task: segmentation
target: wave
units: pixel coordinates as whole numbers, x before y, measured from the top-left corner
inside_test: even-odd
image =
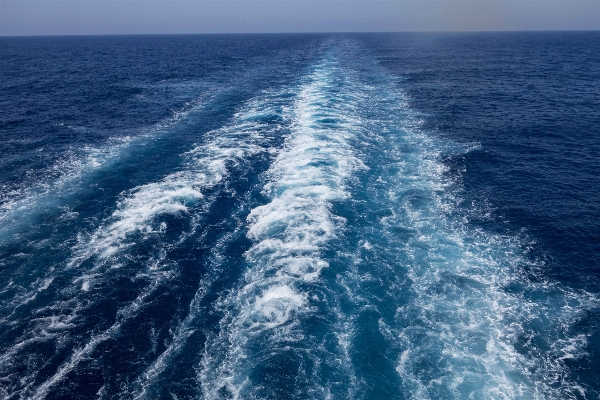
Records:
[[[332,359],[331,351],[343,353],[343,349],[322,351],[330,354],[317,361],[319,349],[296,345],[312,334],[303,325],[303,317],[313,312],[319,300],[315,286],[324,285],[319,280],[320,272],[329,265],[324,255],[330,243],[343,233],[345,220],[332,211],[333,203],[349,198],[347,182],[357,170],[366,168],[355,155],[351,143],[358,128],[355,116],[356,98],[352,93],[335,93],[342,84],[339,68],[333,59],[316,67],[314,71],[302,84],[292,110],[294,123],[282,150],[264,176],[263,195],[269,199],[268,203],[255,208],[249,213],[247,237],[254,243],[245,255],[247,270],[240,286],[215,307],[225,313],[219,335],[212,338],[207,345],[199,374],[203,395],[207,398],[217,398],[226,393],[235,398],[275,395],[257,382],[252,382],[251,376],[257,364],[277,362],[276,358],[310,360],[324,364],[320,369],[339,368],[345,369],[341,360]],[[308,371],[293,368],[286,374],[301,374],[297,378],[309,384],[308,390],[327,391],[328,387],[318,387],[319,367],[307,377]]]
[[[289,123],[282,111],[289,100],[289,94],[285,91],[266,91],[251,102],[243,112],[238,113],[234,119],[236,123],[225,129],[213,133],[219,144],[211,142],[202,151],[198,147],[191,152],[218,172],[214,174],[215,182],[219,182],[228,177],[233,170],[239,172],[239,168],[232,168],[231,164],[237,160],[243,160],[260,153],[271,154],[277,150],[270,145],[278,140],[278,135],[284,132]],[[174,333],[169,346],[145,370],[134,383],[130,395],[136,398],[152,397],[161,376],[168,367],[173,358],[177,357],[186,345],[189,338],[197,329],[198,319],[201,318],[200,305],[214,283],[226,269],[222,254],[245,226],[242,216],[246,209],[242,208],[227,217],[236,221],[236,225],[215,244],[207,261],[209,274],[204,278],[189,306],[187,317],[173,329]],[[206,149],[219,150],[220,157],[207,157]],[[230,146],[225,146],[223,142],[227,142]],[[249,144],[244,146],[244,140]]]
[[[108,173],[129,160],[134,150],[147,147],[148,142],[157,141],[176,130],[179,124],[190,116],[198,113],[215,98],[216,91],[206,93],[192,101],[188,101],[181,109],[173,111],[170,117],[154,125],[136,132],[109,138],[103,146],[88,144],[76,149],[68,148],[42,172],[28,171],[32,175],[17,186],[5,185],[0,192],[0,241],[5,242],[10,241],[12,237],[26,230],[31,230],[37,218],[52,213],[58,214],[64,221],[76,217],[72,210],[73,199],[86,193],[102,173]],[[68,126],[69,129],[78,130],[86,128]]]
[[[196,232],[202,225],[204,217],[219,196],[225,191],[232,190],[228,186],[230,179],[236,180],[241,168],[260,153],[270,154],[273,137],[284,125],[275,96],[268,96],[270,103],[255,99],[249,102],[233,117],[230,124],[206,134],[202,143],[183,155],[186,161],[177,172],[169,174],[159,181],[146,184],[122,193],[115,211],[102,222],[95,231],[89,234],[79,233],[77,242],[73,247],[71,257],[62,264],[45,271],[46,277],[35,282],[30,290],[12,298],[10,308],[17,309],[24,307],[41,291],[52,290],[55,300],[39,309],[30,310],[34,314],[52,314],[52,317],[29,320],[31,329],[14,339],[15,345],[5,351],[0,360],[0,366],[4,376],[13,377],[29,347],[39,342],[54,343],[61,348],[57,353],[70,354],[50,377],[38,384],[38,371],[32,370],[22,375],[14,390],[36,398],[45,396],[84,360],[88,359],[100,344],[109,340],[116,340],[125,325],[137,317],[152,303],[151,299],[157,290],[168,285],[177,276],[178,267],[170,252],[192,236],[201,241]],[[125,273],[136,284],[130,289],[138,292],[135,298],[120,305],[115,314],[105,317],[116,321],[105,329],[101,328],[107,320],[89,330],[84,323],[92,309],[100,306],[95,299],[113,285],[116,291]],[[1,320],[5,324],[13,324],[11,319],[17,316],[14,312]],[[179,328],[173,340],[176,344],[184,328]],[[91,334],[85,339],[85,332],[69,334],[82,328]]]
[[[534,245],[526,235],[495,234],[478,226],[470,220],[491,218],[488,211],[466,202],[459,175],[452,175],[443,160],[450,155],[463,155],[481,147],[475,143],[458,144],[423,130],[421,116],[411,109],[398,84],[374,66],[363,75],[342,62],[344,54],[320,64],[301,86],[293,111],[295,123],[284,147],[264,177],[263,195],[269,200],[249,213],[247,237],[254,243],[245,255],[246,271],[241,283],[214,306],[223,315],[218,333],[208,338],[198,376],[204,398],[318,397],[407,396],[413,398],[576,398],[589,396],[593,392],[572,373],[568,362],[585,358],[590,334],[576,331],[577,323],[599,305],[593,294],[570,289],[544,278],[544,262],[532,256],[528,249]]]
[[[423,130],[420,115],[412,110],[401,90],[387,90],[395,84],[383,74],[374,74],[380,81],[363,110],[378,110],[377,118],[365,116],[371,136],[369,140],[377,150],[365,162],[373,168],[364,183],[366,205],[356,204],[364,212],[357,226],[353,270],[343,279],[355,289],[349,291],[357,306],[366,307],[364,313],[354,316],[355,323],[370,314],[371,327],[363,329],[380,338],[385,345],[381,351],[382,358],[395,359],[394,367],[404,394],[412,398],[576,398],[589,396],[591,391],[572,374],[567,360],[585,358],[589,334],[578,333],[574,326],[590,311],[598,307],[598,300],[589,293],[570,289],[544,278],[545,263],[529,254],[534,243],[523,234],[497,234],[477,226],[471,219],[490,220],[489,210],[466,202],[459,175],[452,175],[443,161],[448,155],[463,155],[480,145],[458,144]],[[354,337],[355,354],[360,355],[366,334]]]
[[[108,376],[97,397],[153,398],[165,395],[175,386],[186,386],[186,395],[207,398],[592,398],[599,393],[580,381],[572,363],[585,360],[592,333],[576,328],[599,308],[597,295],[566,287],[546,277],[547,264],[530,251],[538,245],[524,233],[497,233],[487,228],[495,221],[483,199],[474,199],[465,191],[460,171],[450,170],[444,160],[483,150],[479,143],[461,144],[427,131],[399,82],[385,74],[355,42],[328,41],[329,53],[293,86],[263,91],[241,106],[228,123],[206,133],[159,176],[130,189],[120,191],[112,205],[73,238],[58,245],[57,259],[28,280],[11,279],[0,293],[11,300],[2,303],[3,348],[0,357],[0,396],[44,398],[77,384],[75,377],[90,371]],[[128,369],[122,375],[101,364],[121,350]],[[42,208],[43,198],[31,198],[13,209],[25,213],[28,202]],[[89,161],[91,170],[113,159],[108,157]]]

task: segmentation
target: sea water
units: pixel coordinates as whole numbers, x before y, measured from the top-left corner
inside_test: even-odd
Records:
[[[593,32],[533,33],[238,35],[0,38],[0,397],[10,399],[100,398],[255,399],[271,398],[402,399],[594,399],[600,397],[600,169],[600,34]]]

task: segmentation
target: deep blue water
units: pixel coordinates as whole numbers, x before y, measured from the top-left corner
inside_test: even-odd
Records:
[[[600,390],[600,32],[538,33],[141,36],[0,38],[0,397],[8,399],[252,398],[419,399],[598,399]]]

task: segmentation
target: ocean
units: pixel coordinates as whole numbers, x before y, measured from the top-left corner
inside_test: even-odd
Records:
[[[600,391],[600,32],[518,32],[510,33],[446,33],[0,37],[0,398],[18,399],[599,399]]]

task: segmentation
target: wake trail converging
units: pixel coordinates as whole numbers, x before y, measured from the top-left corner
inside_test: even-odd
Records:
[[[289,100],[286,91],[265,91],[262,95],[251,101],[244,110],[235,115],[235,124],[214,134],[218,141],[228,140],[225,133],[229,132],[230,137],[235,139],[229,145],[236,145],[235,152],[230,153],[240,160],[262,153],[266,155],[272,153],[274,149],[271,145],[275,145],[289,124],[282,112]],[[213,248],[207,262],[209,274],[204,278],[189,306],[187,317],[175,328],[171,343],[165,350],[144,372],[137,380],[134,385],[136,391],[133,395],[137,398],[152,397],[151,393],[157,389],[156,384],[160,382],[160,376],[169,366],[170,361],[179,354],[186,345],[187,339],[198,329],[197,325],[201,323],[201,302],[210,290],[213,283],[223,273],[227,271],[227,266],[223,260],[223,253],[244,226],[243,218],[239,215],[232,213],[229,218],[236,221],[235,227],[230,227],[230,232],[223,236]],[[245,140],[251,143],[252,149],[245,154],[242,149]],[[211,143],[209,147],[223,151],[228,147]],[[226,175],[226,169],[224,165],[219,174],[219,181]],[[239,213],[245,212],[245,208],[240,206]],[[219,159],[229,163],[234,159]],[[205,156],[201,160],[208,160]]]
[[[55,295],[55,301],[34,312],[52,313],[55,317],[32,320],[34,327],[15,339],[18,343],[0,358],[0,365],[6,376],[12,376],[19,363],[13,362],[27,352],[29,347],[40,342],[55,343],[65,352],[71,346],[77,346],[52,376],[36,387],[33,383],[37,371],[31,370],[27,386],[19,390],[36,397],[44,397],[52,387],[57,385],[84,360],[88,359],[100,343],[116,339],[121,333],[122,327],[134,320],[151,304],[155,292],[169,286],[178,273],[177,261],[172,252],[192,236],[201,241],[204,233],[197,233],[214,202],[228,186],[232,174],[260,154],[270,154],[271,144],[277,141],[276,134],[285,124],[279,117],[281,104],[274,94],[268,104],[257,99],[249,101],[232,119],[230,124],[206,134],[204,142],[182,156],[186,161],[179,171],[169,174],[160,181],[146,184],[123,193],[115,211],[89,235],[80,234],[78,242],[73,248],[73,256],[62,265],[47,271],[51,278],[47,286]],[[112,290],[111,282],[120,282],[125,277],[136,283],[131,289],[139,293],[133,300],[123,302],[114,315],[106,315],[105,319],[117,319],[104,330],[93,329],[87,339],[81,338],[82,332],[71,335],[71,331],[86,329],[81,323],[93,309],[102,305],[95,302],[96,294]],[[174,342],[180,341],[179,336],[185,336],[185,327],[176,330]],[[52,287],[52,282],[71,285],[64,287]],[[141,250],[141,245],[150,250],[149,254]],[[61,275],[60,283],[51,277]],[[201,282],[200,286],[207,286],[208,282]]]
[[[553,280],[533,238],[499,224],[488,199],[472,190],[459,160],[486,151],[481,143],[460,143],[425,127],[428,116],[419,113],[408,92],[412,83],[390,76],[370,51],[357,40],[332,36],[315,49],[317,39],[288,37],[284,40],[310,40],[312,50],[282,50],[274,67],[258,65],[270,59],[256,59],[257,67],[231,83],[227,96],[216,97],[209,107],[192,104],[188,113],[144,136],[126,139],[103,150],[81,149],[70,167],[55,176],[55,187],[43,183],[0,200],[0,272],[7,277],[0,291],[0,397],[44,399],[53,397],[255,399],[271,398],[424,399],[575,399],[599,397],[580,371],[593,353],[594,323],[600,304],[596,295]],[[279,65],[289,66],[280,75],[272,76]],[[34,220],[41,223],[24,230]]]
[[[353,318],[362,321],[363,329],[354,337],[355,360],[369,335],[380,338],[381,369],[392,359],[404,394],[412,398],[458,398],[465,396],[480,398],[574,398],[585,395],[587,389],[571,378],[566,359],[585,357],[586,335],[571,333],[573,325],[599,304],[590,294],[567,289],[542,278],[543,263],[527,255],[528,242],[525,237],[494,234],[469,223],[474,214],[485,218],[485,211],[463,203],[460,176],[451,176],[442,160],[450,154],[459,155],[478,148],[477,144],[461,145],[423,131],[419,114],[411,110],[405,98],[392,80],[380,73],[373,75],[372,90],[364,117],[374,150],[364,162],[371,167],[356,205],[362,214],[355,224],[357,238],[353,271],[343,279],[357,306],[366,307]]]
[[[354,138],[357,124],[352,118],[356,101],[355,95],[338,89],[345,84],[335,61],[327,61],[317,67],[301,86],[292,110],[294,122],[282,150],[265,175],[267,182],[262,189],[269,203],[254,208],[248,217],[248,237],[254,243],[244,256],[248,266],[242,285],[216,306],[226,314],[221,323],[221,332],[208,343],[199,376],[205,398],[218,398],[224,392],[236,397],[261,397],[273,395],[273,388],[261,387],[260,383],[251,381],[254,368],[261,364],[291,363],[296,379],[309,385],[305,390],[320,392],[331,390],[332,382],[317,383],[335,368],[347,368],[335,354],[341,351],[339,344],[331,343],[331,338],[322,338],[323,343],[310,342],[311,333],[303,320],[326,300],[318,295],[323,289],[319,273],[329,265],[324,255],[330,243],[343,233],[344,219],[332,212],[332,203],[348,199],[347,181],[357,170],[365,168],[353,151],[350,141]],[[267,374],[274,374],[274,379],[282,379],[282,372],[270,370]],[[283,383],[283,392],[300,390]]]
[[[526,237],[493,234],[468,223],[470,216],[486,212],[463,204],[460,177],[450,175],[442,160],[448,155],[460,155],[478,148],[479,144],[457,144],[423,131],[419,114],[412,110],[397,83],[375,66],[361,65],[363,72],[344,66],[344,54],[318,65],[301,86],[293,110],[295,123],[280,154],[264,177],[263,193],[269,201],[249,212],[247,237],[254,243],[245,255],[247,270],[241,283],[214,306],[222,315],[219,332],[208,339],[198,377],[204,398],[322,397],[335,396],[400,397],[423,398],[471,396],[481,398],[575,398],[585,395],[587,389],[572,378],[566,360],[584,357],[587,335],[571,333],[571,326],[599,305],[592,295],[564,288],[540,278],[543,263],[528,256]],[[349,225],[345,214],[354,218]]]

